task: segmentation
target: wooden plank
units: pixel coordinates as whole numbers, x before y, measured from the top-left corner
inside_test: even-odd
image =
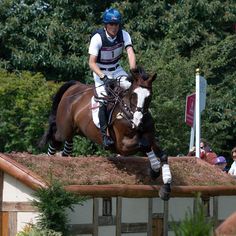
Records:
[[[72,225],[68,225],[70,226],[70,230],[69,231],[71,235],[86,234],[93,234],[93,230],[94,230],[93,224],[74,224]]]
[[[47,187],[47,185],[43,179],[39,176],[34,173],[25,167],[21,165],[12,159],[8,157],[2,153],[0,153],[0,164],[1,168],[3,171],[11,176],[15,177],[16,179],[25,184],[29,187],[35,190],[41,187]]]
[[[164,218],[164,213],[153,213],[152,216],[152,218]]]
[[[121,226],[121,232],[124,233],[146,233],[147,231],[147,223],[142,222],[140,223],[122,223]],[[70,231],[71,235],[86,234],[93,234],[94,230],[94,228],[93,224],[70,224]],[[114,226],[116,225],[114,224],[113,224]],[[107,225],[102,225],[105,226]],[[156,236],[155,234],[154,236]]]
[[[33,206],[31,202],[3,202],[2,205],[2,209],[3,211],[14,212],[19,212],[17,211],[24,212],[36,212],[37,210],[37,208]]]
[[[98,214],[99,206],[99,202],[98,198],[94,198],[93,201],[93,236],[98,236]]]
[[[17,233],[17,212],[10,212],[9,215],[9,236],[15,236]]]
[[[168,226],[169,210],[169,203],[168,201],[164,201],[164,210],[163,225],[163,236],[168,236]]]
[[[163,217],[155,217],[157,218],[153,218],[153,229],[152,227],[153,231],[152,232],[153,236],[163,236],[164,233],[163,228],[163,224],[164,222]]]
[[[2,236],[2,212],[0,210],[0,236]]]
[[[218,225],[218,197],[216,196],[217,197],[213,197],[213,217],[214,227],[217,227]]]
[[[3,195],[3,188],[4,176],[4,172],[0,170],[0,211],[2,211],[2,207]]]
[[[153,200],[154,199],[150,198],[148,200],[148,217],[147,232],[147,236],[152,236],[152,223],[153,225],[152,220],[152,216],[153,204]]]
[[[98,219],[98,225],[101,226],[108,226],[115,225],[116,221],[116,216],[99,216]]]
[[[2,207],[3,193],[3,181],[4,175],[3,171],[0,170],[0,236],[4,235],[2,234],[3,232],[3,221],[2,223],[3,219]]]
[[[147,223],[122,223],[121,226],[121,232],[124,233],[146,233],[147,231]]]
[[[121,197],[136,198],[153,197],[157,197],[157,193],[161,187],[157,185],[130,185],[114,184],[110,185],[108,184],[106,185],[73,185],[65,186],[65,189],[72,192],[80,193],[80,195],[98,197],[115,197],[119,196]],[[201,192],[201,196],[231,196],[236,195],[236,185],[232,186],[172,186],[171,197],[195,197],[197,193]]]
[[[9,213],[7,212],[2,212],[1,215],[2,220],[1,218],[2,229],[1,232],[1,236],[9,236],[9,231],[8,227],[9,223]]]
[[[121,224],[122,218],[121,220],[122,214],[122,197],[117,197],[116,200],[116,236],[121,236]]]
[[[203,205],[205,209],[205,217],[210,217],[210,197],[208,196],[203,197],[205,196],[203,196],[201,197]]]

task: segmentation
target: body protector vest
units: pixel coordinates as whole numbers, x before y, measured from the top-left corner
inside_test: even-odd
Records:
[[[118,31],[116,39],[112,42],[107,39],[105,29],[99,29],[95,31],[92,36],[96,34],[96,33],[100,34],[102,41],[102,46],[100,50],[97,58],[97,62],[101,64],[107,64],[107,65],[111,64],[115,64],[119,61],[122,56],[123,49],[124,47],[124,43],[123,34],[121,29]]]

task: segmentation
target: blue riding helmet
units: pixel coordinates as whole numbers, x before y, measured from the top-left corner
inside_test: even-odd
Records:
[[[113,23],[120,24],[121,22],[121,15],[119,11],[117,9],[113,8],[108,8],[110,9],[106,9],[106,10],[103,14],[103,23],[106,24]]]

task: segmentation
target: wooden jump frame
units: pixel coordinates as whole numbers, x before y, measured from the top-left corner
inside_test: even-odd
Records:
[[[71,229],[70,233],[73,235],[78,234],[90,234],[94,236],[98,236],[98,232],[99,226],[115,226],[115,230],[116,236],[120,236],[124,233],[147,233],[147,236],[167,236],[168,232],[171,228],[171,222],[168,221],[169,204],[168,200],[164,202],[164,206],[163,213],[153,213],[153,198],[148,198],[148,222],[138,223],[122,223],[122,197],[116,197],[116,215],[106,216],[99,216],[99,198],[93,197],[93,204],[92,223],[88,224],[80,224],[70,225]],[[37,209],[31,205],[31,202],[9,202],[2,204],[2,210],[0,216],[1,223],[1,227],[0,236],[15,236],[17,231],[17,212],[36,212]],[[217,222],[216,227],[220,223],[218,220],[218,198],[213,196],[213,214],[212,218]],[[206,205],[206,217],[209,218],[210,216],[209,205],[210,207],[210,197],[206,197],[202,199],[203,204]],[[193,212],[196,206],[197,205],[193,204]]]
[[[66,190],[81,194],[79,195],[90,196],[93,200],[93,217],[92,224],[78,224],[72,226],[72,232],[91,234],[94,236],[98,236],[98,232],[99,226],[112,225],[116,226],[116,236],[121,236],[122,233],[147,232],[147,236],[167,236],[170,228],[170,223],[168,220],[169,202],[165,201],[164,206],[163,213],[159,214],[153,213],[153,198],[157,198],[157,194],[160,186],[152,185],[98,185],[96,186],[80,185],[65,186]],[[39,177],[25,168],[16,164],[13,160],[2,154],[0,154],[0,228],[0,236],[15,236],[17,229],[17,212],[35,212],[36,210],[31,204],[31,202],[3,202],[3,181],[5,173],[15,177],[15,178],[34,190],[40,187],[47,187],[47,184]],[[173,186],[171,197],[195,197],[197,192],[201,192],[202,201],[206,206],[206,217],[210,216],[209,210],[210,208],[210,198],[213,197],[213,217],[217,223],[218,217],[218,200],[217,196],[229,196],[236,195],[236,186]],[[141,223],[126,223],[122,222],[122,198],[148,198],[148,221]],[[111,197],[116,198],[116,216],[99,216],[99,198],[106,198]],[[195,206],[193,204],[193,211]]]

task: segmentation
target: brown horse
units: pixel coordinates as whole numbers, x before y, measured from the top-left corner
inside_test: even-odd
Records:
[[[111,87],[106,98],[110,112],[109,125],[108,129],[110,135],[115,142],[112,151],[125,156],[134,154],[140,151],[146,154],[150,161],[150,173],[153,178],[157,178],[161,172],[164,184],[161,188],[159,194],[163,200],[169,200],[171,176],[168,162],[168,158],[161,149],[155,137],[155,129],[153,119],[148,109],[151,101],[152,89],[152,82],[156,79],[156,74],[149,76],[140,66],[136,70],[131,70],[131,75],[129,79],[132,83],[131,87],[127,90],[123,90],[117,85],[112,90]],[[99,128],[93,123],[91,104],[91,99],[94,95],[94,87],[90,85],[86,85],[76,81],[69,81],[60,88],[54,97],[51,113],[49,120],[49,127],[41,141],[41,145],[49,142],[48,154],[53,155],[61,146],[64,141],[65,143],[62,155],[67,156],[71,154],[73,145],[73,136],[76,134],[83,136],[98,144],[102,145],[102,137]]]

